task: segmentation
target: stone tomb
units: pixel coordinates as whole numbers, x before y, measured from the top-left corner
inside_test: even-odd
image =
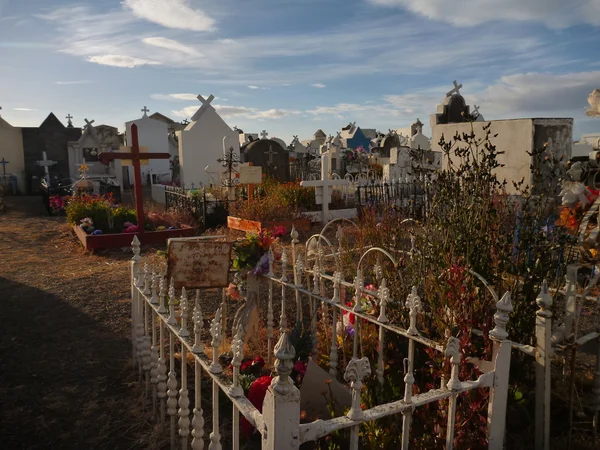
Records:
[[[26,188],[25,183],[25,166],[21,128],[14,127],[0,116],[0,162],[2,166],[0,169],[0,177],[2,177],[1,185],[5,187],[5,193],[12,192],[11,177],[15,177],[17,185],[17,192],[24,193]]]
[[[140,147],[146,147],[149,153],[170,153],[169,138],[169,124],[164,121],[151,118],[147,114],[148,110],[145,106],[142,110],[143,114],[141,118],[132,121],[126,122],[125,126],[126,134],[126,146],[132,146],[130,135],[131,125],[135,123],[138,128],[139,143]],[[151,184],[151,180],[158,181],[160,179],[164,181],[171,181],[171,168],[169,160],[161,159],[150,159],[147,165],[141,166],[142,184]],[[133,167],[127,167],[129,184],[133,184]]]
[[[25,191],[31,194],[38,193],[41,179],[45,176],[44,168],[36,163],[41,160],[44,150],[48,159],[58,162],[49,168],[50,178],[67,178],[70,174],[70,167],[68,147],[69,142],[79,140],[83,131],[79,128],[65,127],[54,114],[50,114],[39,127],[26,127],[21,129],[22,133],[26,181]]]
[[[211,183],[211,176],[205,170],[206,166],[215,165],[218,159],[222,157],[226,150],[233,146],[234,152],[239,153],[239,131],[232,130],[229,126],[219,115],[211,104],[214,96],[205,99],[199,94],[198,98],[202,105],[192,117],[191,121],[184,130],[176,131],[179,147],[180,181],[187,186]]]
[[[251,163],[255,166],[259,166],[263,168],[263,173],[281,182],[288,182],[290,179],[289,153],[280,143],[273,139],[266,139],[262,138],[251,142],[241,149],[242,162]]]

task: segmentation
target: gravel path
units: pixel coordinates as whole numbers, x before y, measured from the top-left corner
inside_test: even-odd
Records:
[[[147,444],[137,438],[151,427],[142,415],[129,413],[139,402],[139,390],[134,386],[137,380],[130,368],[129,318],[130,314],[128,273],[130,253],[119,250],[97,255],[86,253],[72,237],[64,219],[45,216],[39,197],[5,197],[7,213],[0,216],[0,313],[2,328],[0,339],[0,436],[3,449],[125,449],[146,448]]]

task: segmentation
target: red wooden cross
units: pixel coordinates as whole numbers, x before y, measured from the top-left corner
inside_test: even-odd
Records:
[[[140,164],[141,160],[154,159],[168,159],[172,156],[168,153],[146,153],[141,154],[139,148],[137,124],[131,124],[131,135],[132,141],[131,152],[105,152],[98,155],[98,158],[101,163],[106,164],[116,159],[127,160],[131,160],[134,171],[134,192],[135,198],[137,223],[140,233],[144,233],[143,192],[141,178],[141,169]]]

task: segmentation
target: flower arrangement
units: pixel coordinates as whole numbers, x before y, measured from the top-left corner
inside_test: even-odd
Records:
[[[60,215],[65,213],[65,208],[71,196],[62,196],[58,194],[57,195],[49,197],[49,205],[51,210],[51,214],[56,215]]]
[[[281,226],[277,226],[273,232],[263,229],[258,233],[247,233],[245,238],[237,240],[233,245],[233,249],[235,256],[232,267],[236,270],[245,270],[252,271],[252,275],[259,275],[267,273],[269,268],[268,252],[272,245],[278,242],[279,237],[283,236],[286,232],[285,228]]]
[[[364,147],[360,146],[355,149],[347,149],[342,155],[342,160],[348,165],[353,165],[364,166],[368,165],[368,154]]]

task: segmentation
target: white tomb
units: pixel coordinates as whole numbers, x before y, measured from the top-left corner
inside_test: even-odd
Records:
[[[202,105],[194,115],[191,121],[184,130],[176,131],[179,142],[180,179],[182,184],[186,185],[211,184],[211,176],[204,170],[208,166],[217,166],[217,160],[223,156],[224,150],[233,147],[235,152],[239,155],[240,141],[239,132],[230,128],[227,124],[218,114],[211,103],[215,96],[211,95],[207,100],[199,95],[198,98]]]
[[[138,128],[138,138],[140,147],[147,147],[149,153],[170,153],[169,134],[169,125],[164,121],[153,119],[147,115],[148,110],[145,106],[141,111],[145,114],[139,119],[126,122],[125,126],[126,134],[126,146],[132,146],[131,135],[131,126],[134,122]],[[142,184],[148,184],[149,179],[157,181],[170,181],[171,173],[170,161],[166,159],[150,159],[148,165],[141,165]],[[129,177],[129,183],[133,185],[133,167],[128,167]]]

